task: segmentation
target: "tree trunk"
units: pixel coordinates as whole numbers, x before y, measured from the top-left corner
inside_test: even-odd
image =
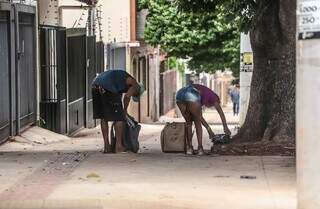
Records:
[[[295,45],[296,35],[296,2],[291,0],[265,0],[264,6],[266,7],[259,20],[255,28],[250,32],[254,58],[254,70],[252,80],[249,106],[247,116],[244,124],[235,138],[236,142],[253,142],[262,140],[267,141],[273,140],[278,141],[293,141],[295,138],[295,70],[296,64],[295,57],[296,43]]]

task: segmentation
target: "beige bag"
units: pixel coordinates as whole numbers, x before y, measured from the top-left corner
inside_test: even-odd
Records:
[[[180,153],[178,152],[185,153],[186,151],[186,128],[185,123],[179,122],[181,123],[177,123],[175,122],[173,123],[167,123],[161,133],[161,144],[162,152],[169,153]]]

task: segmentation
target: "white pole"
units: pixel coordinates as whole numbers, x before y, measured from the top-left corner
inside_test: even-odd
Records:
[[[160,95],[160,45],[158,45],[156,51],[157,49],[156,57],[156,61],[155,78],[155,83],[156,87],[155,97],[156,103],[155,101],[156,107],[156,114],[155,119],[158,120],[160,116],[160,109],[159,105]]]
[[[320,0],[298,0],[298,15],[297,20],[299,40],[297,42],[297,81],[296,104],[296,112],[297,116],[296,120],[297,142],[297,171],[298,209],[320,209],[320,121],[320,47]]]
[[[239,120],[240,126],[242,126],[245,120],[248,108],[250,96],[251,82],[253,71],[252,73],[253,67],[253,63],[244,63],[246,62],[248,57],[253,55],[250,41],[250,37],[249,34],[245,34],[241,33],[240,48],[241,57],[240,76],[240,109],[239,116],[240,116]]]
[[[36,30],[36,56],[37,58],[36,65],[37,85],[37,89],[36,93],[37,99],[37,114],[36,112],[37,118],[37,122],[40,124],[40,104],[41,98],[40,93],[41,95],[40,88],[41,88],[40,73],[41,67],[40,69],[40,64],[39,53],[40,55],[39,48],[39,41],[40,43],[39,34],[39,30]],[[39,2],[37,2],[36,7],[36,27],[38,27],[39,23]]]

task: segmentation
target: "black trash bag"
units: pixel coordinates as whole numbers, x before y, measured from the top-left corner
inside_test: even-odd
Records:
[[[215,134],[217,135],[213,135],[215,136],[211,138],[211,140],[214,145],[223,144],[229,144],[231,141],[231,139],[229,135],[223,134]]]
[[[125,148],[127,152],[128,151],[136,153],[139,151],[139,140],[138,142],[139,134],[141,129],[141,125],[131,116],[127,115],[127,117],[125,123],[125,133],[123,139],[122,144]],[[115,128],[115,121],[112,125],[111,130],[111,147],[113,152],[115,152],[116,145]]]

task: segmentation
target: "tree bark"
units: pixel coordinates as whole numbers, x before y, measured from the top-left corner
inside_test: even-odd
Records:
[[[296,58],[295,54],[296,48],[296,2],[291,0],[266,0],[263,4],[264,8],[256,26],[250,32],[252,46],[254,57],[254,70],[252,80],[249,106],[247,116],[244,124],[235,138],[235,142],[243,142],[268,141],[272,140],[277,141],[293,141],[295,138],[295,80]]]

